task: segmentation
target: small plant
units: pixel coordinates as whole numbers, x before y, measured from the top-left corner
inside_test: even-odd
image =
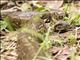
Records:
[[[51,56],[47,53],[45,51],[45,56],[39,56],[39,59],[42,60],[53,60],[55,59],[51,57],[53,56]]]
[[[44,38],[43,42],[42,42],[40,47],[36,54],[33,58],[32,60],[36,60],[37,57],[41,51],[41,50],[45,50],[44,51],[50,48],[51,44],[50,46],[51,43],[49,39],[50,29],[50,27],[47,32],[45,37]]]
[[[70,45],[74,45],[76,43],[76,39],[74,35],[72,34],[70,34],[68,38],[68,42]]]
[[[73,13],[75,12],[71,13],[70,12],[69,17],[64,17],[64,20],[68,22],[73,25],[78,26],[76,25],[80,25],[80,14],[78,13]]]
[[[71,51],[70,60],[77,60],[76,57],[76,49],[73,47],[71,47]]]
[[[80,13],[78,13],[74,11],[72,11],[73,7],[74,6],[70,6],[70,4],[65,4],[63,8],[64,12],[68,14],[68,17],[64,17],[64,21],[66,21],[72,25],[77,26],[75,25],[80,25]]]
[[[1,29],[0,30],[6,29],[10,31],[14,31],[16,29],[14,29],[10,20],[8,17],[3,18],[3,21],[0,21],[0,27]]]
[[[5,21],[0,21],[0,30],[6,29],[8,25],[7,24]]]

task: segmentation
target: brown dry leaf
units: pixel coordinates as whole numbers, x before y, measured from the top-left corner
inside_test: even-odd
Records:
[[[52,9],[59,9],[63,4],[63,0],[56,0],[52,1],[47,1],[46,7],[48,7]]]
[[[16,51],[16,45],[17,37],[17,33],[15,32],[10,32],[6,34],[5,37],[1,40],[2,48],[1,47],[2,52],[0,52],[1,56],[1,60],[16,60],[17,56]]]
[[[71,11],[74,12],[78,12],[76,13],[80,12],[80,1],[73,3],[71,3]]]
[[[70,52],[69,47],[65,46],[66,47],[53,47],[52,50],[52,54],[56,53],[55,54],[53,57],[56,59],[60,60],[64,59],[65,60],[70,56]]]
[[[63,4],[64,1],[62,0],[48,0],[50,1],[46,0],[40,0],[38,1],[31,1],[28,3],[33,3],[35,5],[39,7],[41,7],[42,3],[45,7],[46,5],[46,8],[56,9],[60,8]],[[39,6],[39,4],[40,4],[40,5]]]
[[[0,1],[0,6],[3,5],[7,4],[9,2],[7,1]]]
[[[78,59],[76,60],[80,60],[80,56],[75,57]]]

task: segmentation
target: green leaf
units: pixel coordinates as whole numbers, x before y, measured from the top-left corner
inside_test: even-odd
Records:
[[[64,17],[64,20],[69,23],[73,25],[80,25],[80,14],[78,13],[72,12],[74,13],[70,13],[69,16],[70,17]]]
[[[4,21],[0,21],[0,30],[7,29],[5,28],[9,25]]]
[[[35,9],[35,11],[42,12],[46,11],[47,10],[43,7],[37,7],[39,8]]]
[[[8,17],[5,17],[3,20],[7,23],[7,27],[6,28],[10,31],[14,31],[16,29],[14,29],[10,20]]]
[[[70,34],[68,38],[68,41],[70,45],[74,45],[76,43],[76,39],[74,35],[72,34]]]

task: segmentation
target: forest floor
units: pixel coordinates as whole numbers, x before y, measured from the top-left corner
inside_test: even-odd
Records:
[[[70,3],[64,3],[63,0],[61,1],[56,1],[58,2],[53,1],[49,1],[42,3],[44,2],[32,2],[30,1],[25,3],[24,1],[16,1],[16,2],[1,0],[0,9],[1,9],[0,24],[0,57],[1,60],[80,60],[80,1],[77,2],[77,1]],[[44,7],[43,5],[45,5],[45,9]]]

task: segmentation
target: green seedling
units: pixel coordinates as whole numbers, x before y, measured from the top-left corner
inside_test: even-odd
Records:
[[[15,31],[15,29],[14,29],[10,20],[8,17],[5,17],[4,19],[3,17],[4,25],[9,31]]]
[[[68,42],[71,46],[72,45],[76,44],[76,40],[75,35],[71,34],[70,34],[68,38]]]

